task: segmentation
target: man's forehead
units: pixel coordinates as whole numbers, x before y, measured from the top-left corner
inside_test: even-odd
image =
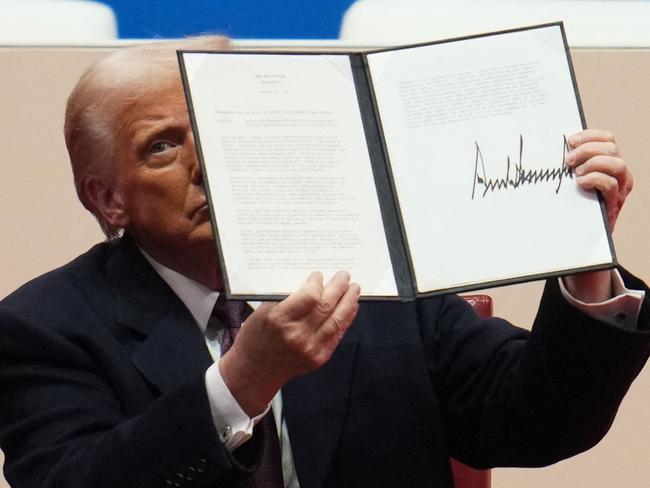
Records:
[[[145,79],[122,86],[117,91],[118,103],[124,104],[129,109],[155,111],[162,111],[162,107],[169,104],[184,104],[184,94],[181,82],[177,75],[170,79],[153,81]]]
[[[122,110],[118,110],[116,115],[118,127],[126,127],[131,132],[138,132],[174,119],[187,118],[187,108],[182,90],[179,86],[162,87],[132,92],[117,106],[122,106]]]

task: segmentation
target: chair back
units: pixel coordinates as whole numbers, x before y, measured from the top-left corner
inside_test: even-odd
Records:
[[[481,470],[470,467],[450,457],[452,472],[456,488],[491,488],[491,470]],[[462,297],[472,306],[479,316],[485,318],[493,316],[493,305],[492,298],[487,295],[467,295]]]
[[[64,0],[36,0],[0,1],[0,44],[13,45],[37,45],[86,44],[93,42],[114,40],[117,36],[117,27],[116,18],[112,9],[106,5],[92,1]]]
[[[599,0],[399,0],[357,0],[346,12],[343,18],[339,38],[348,42],[370,46],[379,46],[415,43],[456,37],[563,20],[569,44],[573,47],[639,47],[650,46],[650,30],[647,25],[650,14],[650,2],[630,0],[605,1]],[[604,24],[608,28],[603,31]]]

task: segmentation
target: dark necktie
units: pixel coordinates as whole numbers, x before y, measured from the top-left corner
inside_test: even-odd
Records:
[[[243,488],[283,488],[281,452],[273,411],[269,411],[265,416],[254,428],[252,438],[235,450],[235,455],[240,454],[245,458],[258,460],[253,467],[253,472],[241,480],[236,486]],[[214,307],[210,321],[216,320],[224,330],[221,345],[221,354],[224,355],[231,347],[240,329],[242,323],[253,310],[243,301],[228,301],[225,297],[225,293],[221,293]],[[209,323],[208,329],[214,324]]]

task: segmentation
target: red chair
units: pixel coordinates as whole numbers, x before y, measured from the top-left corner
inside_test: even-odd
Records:
[[[491,488],[491,474],[490,470],[481,470],[472,468],[452,458],[450,459],[451,467],[456,488]],[[493,305],[491,297],[486,295],[467,295],[462,297],[472,306],[479,316],[484,317],[491,317],[493,314]]]

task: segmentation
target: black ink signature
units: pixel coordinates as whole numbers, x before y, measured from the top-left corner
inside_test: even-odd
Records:
[[[488,178],[485,168],[483,156],[481,150],[477,141],[475,141],[476,150],[475,155],[475,167],[473,179],[472,196],[473,200],[476,194],[477,186],[483,186],[483,197],[489,192],[514,189],[526,184],[536,184],[551,181],[557,181],[556,194],[559,192],[564,177],[573,178],[573,171],[564,164],[564,159],[569,147],[565,136],[563,139],[563,149],[560,167],[553,169],[525,169],[523,163],[523,136],[520,135],[519,150],[519,161],[514,167],[514,175],[510,175],[511,169],[511,159],[509,155],[507,158],[507,164],[505,177],[492,179]],[[479,161],[480,163],[480,175],[479,172]]]

